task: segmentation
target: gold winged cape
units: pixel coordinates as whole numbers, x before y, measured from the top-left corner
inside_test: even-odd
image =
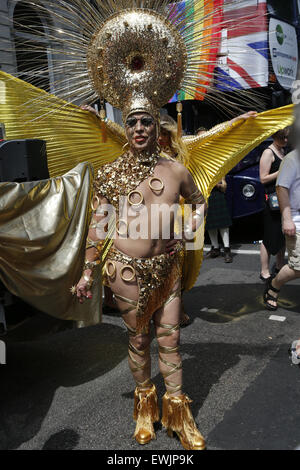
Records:
[[[52,178],[43,182],[25,183],[0,183],[1,202],[0,211],[0,241],[1,259],[0,278],[7,288],[46,313],[66,319],[82,320],[86,324],[99,322],[100,317],[96,294],[94,294],[94,306],[89,311],[85,307],[72,304],[68,289],[79,278],[84,258],[84,240],[89,225],[92,185],[91,164],[95,172],[103,165],[116,159],[122,152],[125,136],[122,127],[106,120],[105,124],[92,114],[64,101],[10,75],[0,71],[0,122],[5,123],[7,139],[39,138],[46,141],[49,173]],[[188,168],[202,193],[207,199],[214,185],[251,150],[278,130],[293,123],[293,105],[260,113],[255,119],[236,122],[232,125],[225,123],[215,127],[200,137],[189,137],[185,138],[190,154]],[[203,249],[187,252],[184,276],[186,290],[191,289],[196,281],[201,266]],[[42,238],[34,219],[48,205],[48,200],[52,201],[49,216],[54,221],[50,229],[45,227]],[[107,239],[103,259],[111,242]]]

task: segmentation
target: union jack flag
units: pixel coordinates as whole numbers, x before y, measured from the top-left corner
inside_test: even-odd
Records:
[[[267,86],[268,82],[269,65],[268,44],[268,32],[267,9],[266,0],[246,0],[242,2],[238,1],[235,6],[230,1],[230,4],[224,0],[224,16],[225,26],[222,30],[222,35],[221,48],[219,54],[219,63],[216,69],[217,74],[216,87],[224,92],[233,89],[245,89],[262,87]]]

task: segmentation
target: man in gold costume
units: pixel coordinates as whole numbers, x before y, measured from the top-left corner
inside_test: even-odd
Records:
[[[107,283],[112,290],[130,335],[129,350],[129,365],[136,382],[134,416],[137,422],[134,436],[140,444],[145,444],[155,437],[153,423],[159,419],[156,390],[151,381],[150,337],[150,321],[153,320],[159,347],[159,363],[161,372],[164,377],[167,391],[163,398],[163,413],[162,422],[169,432],[174,431],[178,434],[182,444],[187,449],[202,449],[206,446],[203,438],[196,427],[189,408],[190,399],[182,392],[182,364],[179,352],[180,320],[181,273],[183,257],[183,245],[181,241],[177,242],[174,255],[166,254],[166,244],[168,240],[163,238],[163,234],[173,230],[174,216],[166,222],[165,218],[157,227],[151,216],[153,207],[164,204],[171,208],[174,204],[178,204],[180,195],[189,203],[194,205],[194,211],[191,230],[195,230],[204,217],[205,201],[187,169],[180,163],[160,156],[157,141],[159,122],[146,111],[132,109],[126,119],[125,126],[129,146],[129,150],[112,164],[105,165],[95,180],[93,206],[95,210],[88,236],[85,268],[82,277],[76,287],[77,296],[80,301],[91,296],[90,288],[93,274],[93,264],[97,263],[103,241],[99,237],[99,225],[105,216],[101,214],[101,205],[113,204],[117,212],[116,236],[107,256],[105,267]],[[131,238],[130,225],[138,213],[141,219],[141,224],[149,227],[146,238]],[[123,195],[128,204],[122,208],[119,202]],[[157,231],[153,239],[153,230]]]
[[[182,367],[179,351],[180,296],[183,255],[183,241],[177,240],[173,254],[166,254],[166,244],[170,237],[163,234],[172,230],[175,219],[175,211],[167,223],[162,216],[157,223],[151,223],[150,210],[155,204],[169,208],[182,197],[192,210],[183,234],[190,240],[199,225],[202,230],[207,197],[217,182],[246,154],[279,127],[292,121],[292,109],[282,109],[264,113],[252,123],[234,124],[228,137],[228,125],[221,125],[219,135],[213,140],[214,130],[208,132],[204,138],[188,137],[190,157],[187,168],[177,161],[161,157],[157,145],[159,130],[159,110],[179,90],[193,91],[195,87],[195,73],[207,60],[205,45],[219,42],[216,38],[210,41],[201,34],[191,35],[191,23],[200,28],[204,14],[203,5],[211,1],[187,2],[183,9],[176,10],[176,3],[163,0],[122,0],[96,1],[97,9],[90,2],[50,0],[23,0],[42,13],[52,8],[67,33],[57,36],[57,26],[49,27],[49,35],[56,50],[53,56],[63,81],[57,87],[59,99],[0,71],[1,95],[0,121],[5,122],[8,138],[41,138],[47,141],[48,164],[51,177],[50,181],[0,185],[1,202],[0,215],[1,279],[10,290],[47,313],[68,319],[87,320],[86,306],[91,312],[96,290],[100,292],[96,267],[104,268],[105,281],[113,292],[129,332],[129,364],[136,383],[134,397],[135,439],[143,445],[155,437],[153,423],[159,419],[155,386],[151,382],[149,325],[153,321],[159,347],[159,362],[167,390],[163,399],[162,422],[170,435],[175,431],[185,449],[201,450],[205,448],[205,442],[196,426],[190,410],[190,400],[182,391]],[[129,151],[122,152],[122,134],[112,132],[101,115],[101,134],[96,119],[72,104],[72,99],[93,102],[98,96],[122,111]],[[194,285],[202,260],[202,244],[197,249],[197,262],[190,263],[189,251],[184,276],[185,287],[189,289]],[[145,237],[136,238],[132,229],[136,219],[148,228]],[[72,290],[75,307],[66,305],[67,286],[76,282]],[[108,202],[115,210],[111,218],[107,220]],[[70,33],[70,24],[77,24],[80,32]],[[98,173],[93,179],[90,162]],[[33,66],[33,80],[39,72]],[[88,208],[92,200],[92,219]],[[110,223],[116,213],[115,225]]]

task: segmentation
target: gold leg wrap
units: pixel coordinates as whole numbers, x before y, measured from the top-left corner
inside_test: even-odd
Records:
[[[147,365],[149,362],[149,347],[148,347],[144,350],[139,350],[131,343],[129,343],[129,347],[128,351],[129,357],[131,361],[134,365],[133,368],[131,365],[130,368],[132,373],[145,369]],[[140,358],[144,358],[147,353],[147,357],[148,356],[145,361],[141,362],[137,361],[134,357],[134,354],[140,357]],[[139,386],[141,387],[144,386],[137,382],[138,387]]]
[[[137,349],[130,341],[129,343],[128,352],[129,358],[132,364],[129,363],[130,369],[134,376],[134,373],[142,370],[146,368],[149,363],[151,359],[149,349],[150,351],[150,344],[146,349],[142,350]],[[143,382],[138,382],[135,377],[136,385],[141,389],[150,388],[152,384],[150,377]],[[123,320],[126,327],[128,331],[130,337],[137,337],[136,330],[130,326]],[[147,356],[145,361],[137,361],[134,355],[138,356],[139,358],[143,359]]]
[[[171,370],[162,374],[164,378],[166,388],[168,392],[173,393],[177,392],[181,390],[182,384],[177,384],[172,382],[165,379],[170,376],[182,368],[182,362],[174,363],[168,361],[162,357],[162,354],[171,354],[179,352],[179,346],[173,347],[163,346],[159,344],[159,358],[161,362],[167,366]],[[166,331],[157,335],[157,338],[166,337],[173,335],[173,333],[179,330],[180,324],[175,325],[163,324],[158,324],[155,326],[165,329]]]
[[[177,392],[181,390],[182,384],[177,384],[173,382],[169,381],[165,379],[170,376],[179,370],[182,369],[182,362],[174,363],[169,362],[162,358],[161,353],[166,354],[170,354],[175,353],[179,351],[179,347],[173,347],[159,346],[159,358],[162,363],[171,368],[172,369],[163,374],[164,379],[166,388],[169,392],[173,393]]]
[[[153,383],[150,388],[141,390],[139,387],[136,388],[134,394],[134,410],[133,417],[136,422],[136,427],[135,432],[133,436],[139,444],[145,444],[156,438],[156,437],[153,425],[154,422],[159,421],[159,412],[157,395],[156,388]]]
[[[180,287],[175,291],[173,292],[165,302],[164,305],[165,306],[169,304],[171,302],[176,298],[179,297],[180,299],[181,295],[181,287]]]
[[[125,297],[121,296],[120,295],[115,293],[114,295],[116,299],[129,304],[132,307],[128,307],[126,310],[122,310],[122,315],[129,313],[131,311],[136,309],[137,305],[137,301],[134,301]],[[127,328],[129,329],[128,325],[125,323]]]
[[[170,396],[167,391],[162,400],[162,424],[167,430],[169,437],[173,437],[173,431],[177,434],[183,447],[187,450],[204,450],[206,445],[203,437],[197,428],[190,409],[190,405],[191,401],[188,396],[183,394],[179,396]]]

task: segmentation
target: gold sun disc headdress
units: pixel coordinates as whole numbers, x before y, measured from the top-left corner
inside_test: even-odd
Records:
[[[131,112],[147,112],[157,119],[159,115],[159,109],[171,99],[174,94],[181,86],[186,69],[187,59],[187,52],[185,44],[177,29],[165,18],[154,11],[142,9],[132,9],[116,13],[101,25],[100,29],[95,33],[91,41],[87,58],[88,71],[96,92],[113,106],[122,110],[124,121]]]

